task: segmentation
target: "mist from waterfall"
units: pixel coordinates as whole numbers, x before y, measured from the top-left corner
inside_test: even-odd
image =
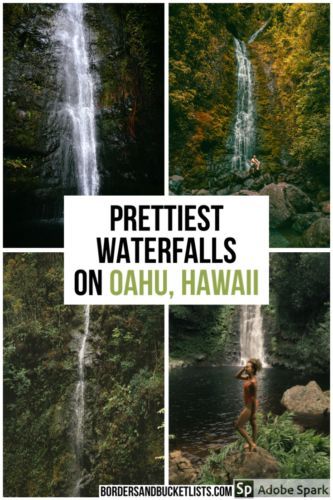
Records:
[[[78,379],[75,390],[74,399],[74,422],[75,452],[78,475],[74,491],[74,496],[79,496],[82,477],[82,463],[84,444],[84,428],[85,406],[85,360],[87,341],[89,335],[90,319],[90,306],[86,305],[84,308],[84,331],[79,343],[78,356]]]
[[[259,358],[263,366],[267,366],[265,360],[264,343],[263,320],[260,305],[248,305],[246,306],[241,306],[240,323],[240,345],[241,357],[240,364],[244,365],[249,358]]]
[[[253,75],[252,66],[248,56],[246,45],[243,41],[234,38],[236,60],[237,62],[237,101],[236,116],[233,134],[233,147],[232,168],[236,170],[248,170],[250,167],[250,160],[254,152],[255,144],[255,108],[253,94]]]
[[[59,100],[56,107],[56,121],[59,132],[60,164],[64,170],[63,174],[64,182],[71,177],[73,164],[77,194],[84,195],[98,195],[100,184],[97,162],[94,91],[94,81],[90,67],[87,42],[88,36],[84,21],[84,8],[82,3],[72,4],[63,4],[55,17],[54,26],[54,38],[58,63],[58,70]]]

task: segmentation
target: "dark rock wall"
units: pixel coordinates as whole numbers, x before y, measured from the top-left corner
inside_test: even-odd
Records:
[[[91,67],[97,82],[96,100],[97,114],[98,165],[101,177],[101,194],[163,194],[164,165],[164,80],[164,16],[163,5],[85,4],[85,18],[88,29]],[[62,246],[61,231],[47,242],[47,230],[39,227],[42,220],[61,219],[63,212],[63,194],[77,194],[72,180],[63,178],[63,166],[60,161],[58,151],[61,132],[52,118],[52,110],[57,97],[57,64],[52,41],[53,17],[60,6],[53,4],[7,4],[4,8],[4,180],[5,246],[52,246]],[[44,233],[44,240],[23,234],[28,222],[33,220],[38,222],[38,230]]]
[[[164,91],[164,53],[163,34],[164,28],[163,5],[126,5],[90,4],[87,10],[87,21],[92,32],[96,34],[95,39],[91,40],[91,49],[95,56],[96,72],[98,76],[97,107],[97,122],[99,149],[99,158],[102,169],[102,192],[110,194],[163,194],[163,181],[164,171],[163,167],[164,117],[163,109]]]

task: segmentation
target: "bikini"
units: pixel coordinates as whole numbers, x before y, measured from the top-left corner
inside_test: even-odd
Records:
[[[246,380],[243,382],[244,400],[245,406],[246,406],[254,404],[258,405],[258,403],[256,400],[255,396],[252,392],[250,387],[256,383],[252,380]]]

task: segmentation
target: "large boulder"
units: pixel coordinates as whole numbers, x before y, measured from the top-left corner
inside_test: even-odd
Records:
[[[220,189],[216,192],[216,195],[220,196],[224,196],[229,194],[230,190],[229,186],[228,188]]]
[[[270,216],[270,228],[277,228],[287,223],[294,213],[292,206],[286,198],[285,194],[285,190],[287,185],[286,183],[282,183],[276,184],[272,183],[262,188],[259,195],[269,196]]]
[[[314,222],[322,217],[322,214],[319,212],[312,212],[308,213],[298,214],[293,217],[293,220],[292,229],[296,232],[300,234],[304,233],[304,231],[310,227]]]
[[[183,368],[188,366],[188,364],[186,361],[179,359],[170,359],[169,362],[169,368],[170,370],[178,368]]]
[[[270,243],[270,247],[275,248],[282,248],[290,246],[288,239],[283,236],[279,231],[280,230],[272,229],[274,230],[270,230],[270,237],[269,235]]]
[[[238,192],[239,193],[234,193],[234,195],[247,196],[257,196],[258,194],[257,192],[245,189],[243,189]]]
[[[198,353],[194,355],[194,358],[196,362],[203,362],[207,357],[207,355],[203,353]]]
[[[183,456],[182,452],[180,450],[176,450],[170,453],[169,468],[169,479],[171,484],[189,484],[194,483],[197,477],[198,472],[193,466],[189,459]]]
[[[231,194],[235,194],[236,193],[242,189],[242,185],[238,184],[236,185],[235,185],[230,188],[230,192]]]
[[[264,187],[258,194],[269,197],[270,227],[274,229],[280,227],[289,222],[292,217],[299,213],[310,213],[314,208],[313,203],[307,194],[297,187],[292,184],[289,184],[285,182],[280,182],[277,184],[271,183]]]
[[[325,217],[321,217],[312,224],[310,226],[306,231],[304,235],[304,245],[307,247],[329,247],[330,241],[330,222],[329,218]]]
[[[254,182],[251,188],[252,189],[258,191],[263,188],[263,187],[272,183],[273,182],[272,178],[269,173],[265,173],[259,177],[254,177]]]
[[[256,452],[243,451],[239,452],[233,452],[227,455],[223,463],[222,469],[217,469],[213,471],[217,483],[232,483],[235,478],[249,478],[253,479],[258,478],[268,478],[272,479],[278,477],[279,467],[277,460],[267,451],[258,446]]]
[[[276,184],[272,183],[267,185],[260,191],[260,195],[264,195],[269,196],[270,202],[270,228],[278,228],[290,221],[291,217],[298,213],[302,213],[311,212],[314,207],[313,203],[307,194],[297,187],[291,184],[284,182],[280,182]]]
[[[297,187],[288,183],[285,188],[285,193],[286,199],[292,207],[297,213],[304,213],[313,210],[313,203],[307,194]]]
[[[284,392],[281,402],[288,410],[296,414],[307,415],[319,415],[329,411],[330,405],[330,400],[329,393],[323,392],[319,386],[315,381],[311,381],[306,386],[298,385],[292,387]]]

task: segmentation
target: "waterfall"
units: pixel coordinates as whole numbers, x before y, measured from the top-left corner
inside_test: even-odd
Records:
[[[56,44],[56,54],[58,61],[58,81],[60,93],[56,114],[57,127],[60,131],[60,163],[64,171],[62,177],[66,180],[70,175],[72,165],[74,164],[74,174],[77,192],[82,195],[97,195],[99,191],[99,177],[97,165],[95,119],[94,88],[94,82],[89,63],[87,37],[87,31],[85,27],[83,5],[79,3],[63,4],[55,18],[54,33],[54,40]]]
[[[78,380],[75,391],[74,398],[74,413],[75,435],[75,450],[78,473],[78,479],[74,491],[74,496],[79,495],[82,476],[82,470],[81,472],[84,443],[84,427],[85,405],[85,359],[87,339],[89,335],[90,313],[90,306],[84,306],[84,331],[80,341],[78,353]]]
[[[271,19],[270,17],[257,31],[252,34],[248,41],[249,44],[253,42],[258,36],[266,27],[270,21]]]
[[[246,43],[235,38],[234,40],[237,65],[237,104],[236,117],[233,134],[233,147],[232,168],[238,170],[248,170],[250,167],[249,161],[254,151],[255,143],[255,110],[253,96],[253,75],[251,62],[248,57]]]
[[[259,358],[263,366],[268,366],[265,362],[264,343],[263,320],[261,312],[261,305],[255,305],[253,306],[241,306],[240,327],[240,339],[241,361],[241,365],[244,365],[249,358]]]

